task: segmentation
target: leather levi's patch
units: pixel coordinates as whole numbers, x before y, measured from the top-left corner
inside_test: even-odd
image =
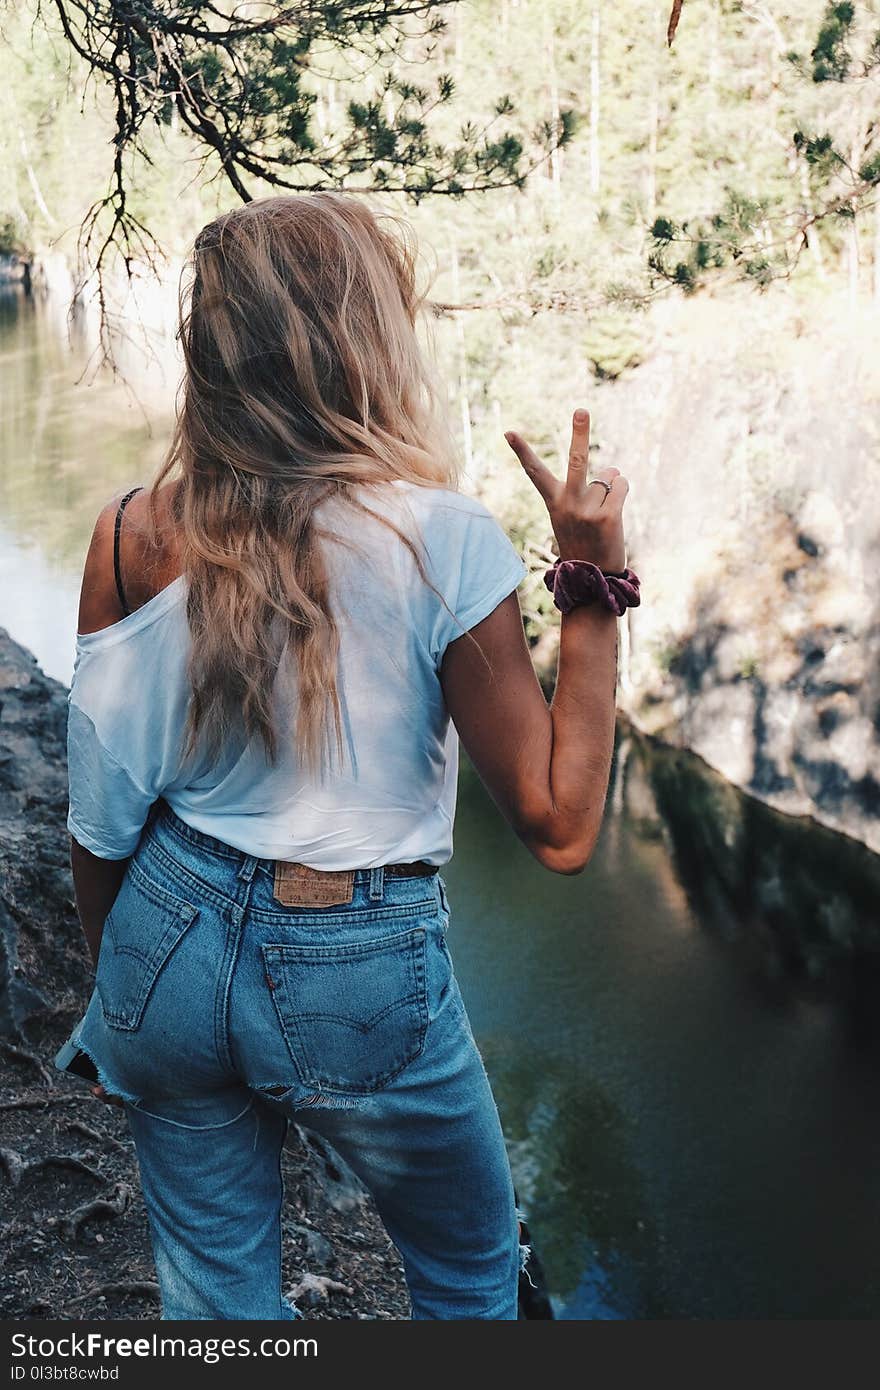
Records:
[[[299,863],[276,861],[274,881],[274,898],[284,906],[329,906],[350,903],[353,899],[355,870],[328,871],[316,869]]]

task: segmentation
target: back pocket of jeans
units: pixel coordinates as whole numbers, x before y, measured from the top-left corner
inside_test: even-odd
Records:
[[[262,945],[266,974],[285,1040],[303,1084],[318,1091],[364,1094],[379,1090],[422,1053],[428,1025],[428,995],[426,979],[426,928],[416,928],[368,942],[339,945]]]
[[[198,908],[156,884],[132,861],[129,865],[119,892],[105,923],[95,982],[106,1022],[114,1028],[131,1031],[139,1027],[149,998],[159,975],[187,930],[198,915]]]

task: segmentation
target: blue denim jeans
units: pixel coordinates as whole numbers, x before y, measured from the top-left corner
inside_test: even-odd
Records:
[[[515,1319],[521,1253],[512,1181],[496,1105],[464,1008],[446,943],[450,907],[441,875],[386,877],[381,868],[356,870],[352,902],[330,907],[283,907],[274,897],[274,861],[257,859],[194,830],[158,802],[128,868],[104,930],[94,993],[73,1039],[94,1059],[105,1088],[123,1098],[138,1157],[165,1319],[281,1319],[301,1316],[281,1291],[281,1151],[289,1122],[294,1119],[327,1138],[371,1191],[387,1231],[401,1253],[415,1319]]]

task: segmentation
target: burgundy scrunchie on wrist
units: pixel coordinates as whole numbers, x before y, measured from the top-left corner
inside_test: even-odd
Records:
[[[607,572],[591,562],[558,558],[544,576],[545,586],[552,592],[555,605],[562,613],[566,613],[576,606],[597,601],[620,617],[628,607],[635,607],[640,605],[639,578],[628,566],[621,573]]]

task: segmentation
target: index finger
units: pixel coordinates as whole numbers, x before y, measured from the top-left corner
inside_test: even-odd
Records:
[[[505,435],[505,439],[519,460],[534,485],[548,505],[552,504],[560,488],[559,480],[555,476],[543,463],[527,443],[516,432],[508,431]]]

